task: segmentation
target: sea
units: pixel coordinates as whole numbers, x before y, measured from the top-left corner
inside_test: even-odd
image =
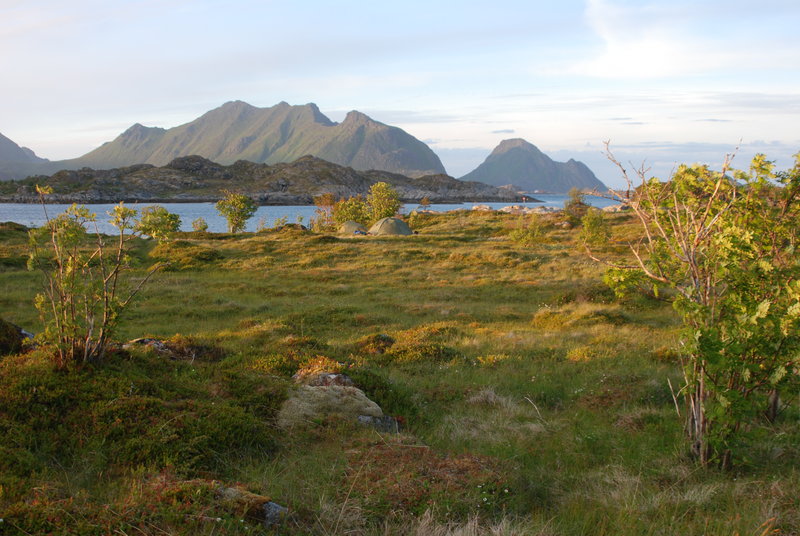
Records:
[[[202,218],[207,222],[209,232],[226,232],[226,221],[215,209],[214,203],[156,203],[126,204],[134,209],[157,204],[178,215],[181,219],[181,231],[192,231],[192,222],[198,218]],[[274,226],[276,221],[285,218],[287,223],[295,223],[308,224],[318,207],[312,206],[285,205],[287,206],[260,206],[254,216],[247,223],[246,232]],[[470,210],[477,205],[486,205],[495,210],[512,204],[528,207],[549,207],[562,208],[569,196],[553,194],[536,194],[536,198],[541,202],[514,203],[504,202],[486,203],[432,204],[426,209],[438,212],[446,212],[456,210]],[[0,222],[10,221],[30,227],[39,227],[46,222],[45,212],[41,204],[0,203]],[[114,204],[91,204],[87,206],[96,216],[98,230],[102,233],[113,233],[116,229],[110,225],[108,212],[113,208]],[[600,208],[618,203],[609,199],[593,196],[585,196],[585,203]],[[70,204],[46,204],[47,215],[51,218],[67,209]],[[415,203],[407,203],[401,209],[401,213],[409,213],[421,207]]]

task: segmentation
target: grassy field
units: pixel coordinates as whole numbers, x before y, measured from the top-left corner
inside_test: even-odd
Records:
[[[193,359],[169,360],[145,350],[115,351],[100,364],[56,372],[41,349],[0,360],[0,534],[251,534],[270,533],[215,497],[215,487],[237,485],[290,508],[280,534],[768,535],[800,533],[800,409],[794,398],[777,423],[750,430],[741,451],[746,454],[731,473],[699,468],[689,455],[668,383],[681,385],[675,354],[679,325],[670,304],[641,297],[618,300],[602,281],[603,268],[587,258],[578,244],[578,231],[558,228],[559,215],[544,216],[545,235],[531,246],[508,239],[519,218],[493,212],[414,216],[415,237],[349,238],[291,230],[232,235],[184,233],[168,244],[138,243],[134,261],[141,271],[160,259],[173,261],[169,270],[158,272],[123,318],[116,338],[154,337],[204,350]],[[276,412],[293,388],[292,374],[319,362],[338,364],[382,409],[405,423],[401,435],[385,434],[333,419],[290,431],[276,427]],[[32,302],[42,276],[25,270],[26,232],[0,228],[0,316],[34,332],[41,328]],[[626,215],[611,215],[616,240],[636,233]],[[624,249],[614,240],[600,249],[607,256],[623,255]],[[395,341],[384,351],[375,350],[385,340]]]

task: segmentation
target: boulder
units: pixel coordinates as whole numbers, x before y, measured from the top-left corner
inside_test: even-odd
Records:
[[[391,416],[386,415],[379,417],[364,415],[360,415],[358,418],[358,423],[363,425],[371,427],[381,432],[392,433],[399,433],[400,429],[398,420]]]
[[[356,423],[360,416],[383,417],[383,413],[380,407],[366,396],[363,391],[355,387],[337,385],[321,386],[315,387],[303,385],[297,388],[283,404],[277,416],[278,425],[285,428],[300,426],[321,422],[331,418],[340,419]]]
[[[268,528],[275,527],[283,523],[288,514],[288,509],[271,501],[268,497],[250,492],[240,487],[221,487],[217,491],[217,495],[225,508],[239,516],[258,522]]]
[[[355,385],[352,379],[345,374],[330,372],[317,372],[310,374],[305,374],[305,375],[298,373],[293,376],[293,379],[297,382],[307,386],[316,387],[337,386],[354,387]]]
[[[23,341],[27,338],[32,338],[32,334],[26,332],[17,326],[0,318],[0,355],[4,355],[16,353],[22,349]]]
[[[215,347],[197,343],[191,338],[177,335],[167,340],[162,340],[151,338],[140,338],[134,339],[122,345],[123,350],[130,350],[137,347],[141,347],[151,349],[159,355],[168,359],[193,361],[197,360],[208,361],[214,361],[223,357],[221,350]]]
[[[122,345],[123,350],[129,350],[138,347],[144,347],[152,349],[157,353],[166,357],[175,358],[174,354],[172,352],[168,347],[165,342],[157,339],[147,338],[136,338]]]

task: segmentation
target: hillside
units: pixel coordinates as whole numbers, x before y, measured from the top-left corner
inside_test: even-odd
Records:
[[[478,181],[497,186],[513,184],[525,191],[537,191],[555,193],[566,193],[572,188],[604,191],[608,189],[584,163],[570,159],[567,163],[555,162],[532,144],[522,139],[509,139],[501,142],[479,167],[461,178],[463,180]]]
[[[49,197],[49,202],[74,202],[87,203],[127,201],[213,201],[219,199],[222,191],[228,189],[246,193],[262,204],[282,205],[287,204],[311,204],[315,195],[330,192],[341,198],[367,193],[371,185],[380,181],[388,182],[399,192],[403,201],[412,202],[428,197],[431,202],[491,201],[513,201],[517,199],[513,192],[480,183],[461,181],[443,174],[412,178],[382,171],[359,171],[310,156],[305,156],[291,163],[281,163],[273,165],[239,161],[227,166],[218,164],[199,156],[178,157],[163,167],[146,164],[103,170],[84,168],[77,170],[62,170],[50,177],[39,176],[12,183],[0,183],[0,202],[37,202],[34,185],[47,184],[53,187],[55,194]]]
[[[47,164],[48,160],[36,156],[34,152],[26,147],[22,147],[0,133],[0,181],[16,178],[34,172]]]
[[[226,103],[188,123],[169,129],[150,127],[135,124],[115,139],[76,159],[52,163],[51,170],[84,168],[107,169],[145,163],[161,167],[178,157],[196,155],[227,165],[240,160],[272,164],[293,161],[305,155],[310,155],[359,170],[377,169],[412,176],[419,176],[446,172],[440,160],[427,145],[400,129],[378,122],[359,112],[351,111],[341,123],[332,122],[312,103],[295,107],[284,102],[271,107],[258,108],[241,101]]]

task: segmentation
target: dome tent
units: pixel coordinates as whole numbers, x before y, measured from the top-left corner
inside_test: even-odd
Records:
[[[345,235],[366,234],[367,230],[365,226],[357,222],[350,220],[352,221],[347,221],[340,225],[338,232],[339,235]]]
[[[412,235],[413,233],[409,226],[403,221],[397,218],[387,217],[379,220],[370,227],[369,233],[373,235]]]

